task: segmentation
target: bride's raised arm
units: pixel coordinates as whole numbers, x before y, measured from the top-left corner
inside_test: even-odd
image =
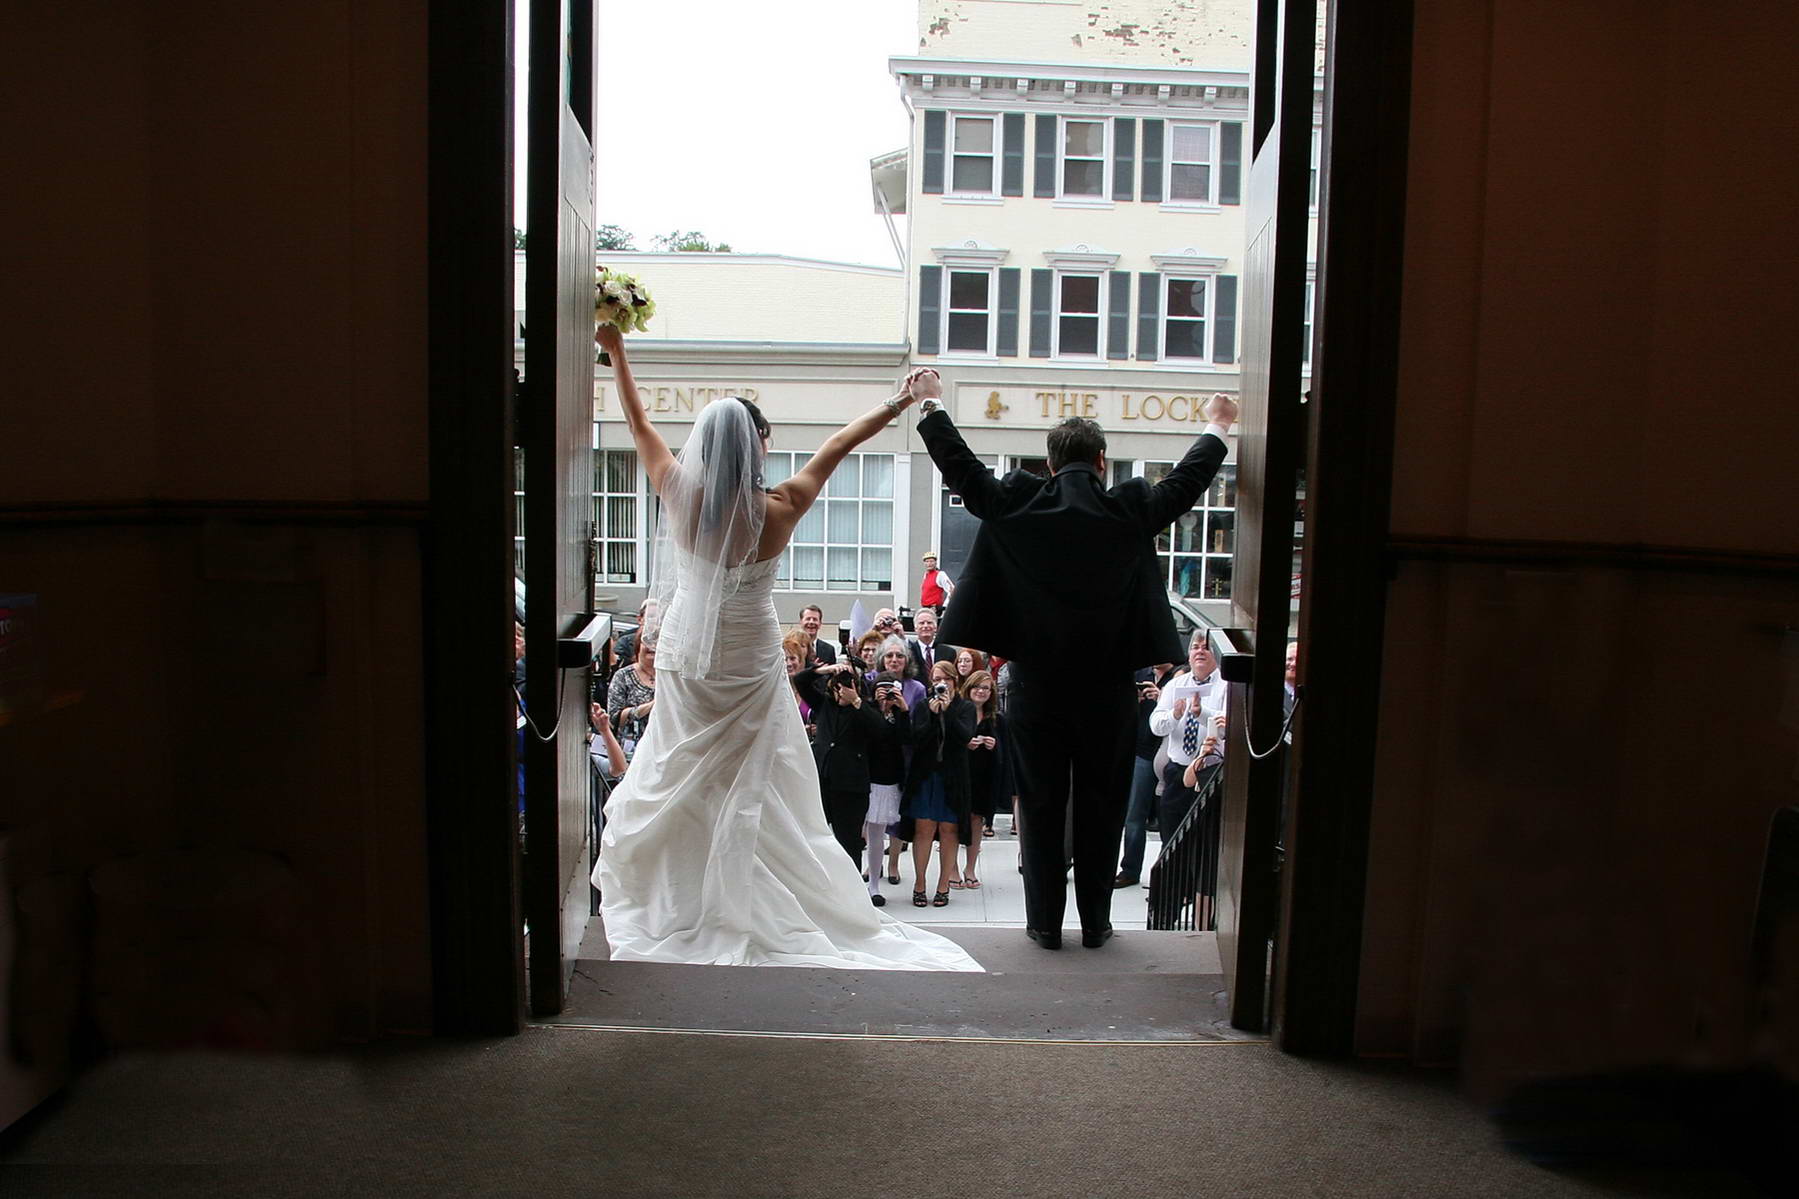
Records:
[[[665,475],[675,464],[675,459],[663,438],[651,423],[640,397],[625,353],[622,333],[611,323],[601,323],[596,330],[595,340],[610,357],[628,430],[632,436],[640,461],[653,488],[661,495]]]
[[[835,469],[850,452],[884,428],[917,399],[911,388],[913,378],[929,368],[917,368],[908,376],[906,389],[879,404],[829,437],[800,470],[788,479],[770,490],[770,496],[789,505],[794,521],[809,509]]]

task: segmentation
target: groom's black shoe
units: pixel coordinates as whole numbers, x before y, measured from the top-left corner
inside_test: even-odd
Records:
[[[1095,930],[1082,930],[1082,946],[1089,948],[1098,948],[1105,944],[1113,935],[1113,925],[1107,924],[1103,928]]]
[[[1026,933],[1028,938],[1044,949],[1057,950],[1061,948],[1061,931],[1050,931],[1027,928]]]

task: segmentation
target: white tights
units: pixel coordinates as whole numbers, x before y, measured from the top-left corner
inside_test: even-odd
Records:
[[[879,895],[884,865],[884,850],[886,839],[886,828],[885,824],[865,823],[863,827],[866,844],[865,852],[868,887],[871,896]]]

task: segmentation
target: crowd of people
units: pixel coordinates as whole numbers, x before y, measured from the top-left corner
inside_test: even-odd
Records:
[[[942,644],[937,638],[937,613],[927,606],[912,614],[910,632],[894,609],[879,609],[866,632],[843,647],[825,637],[822,609],[808,604],[782,638],[785,666],[796,709],[811,746],[826,819],[839,844],[861,869],[872,905],[886,906],[883,884],[900,885],[904,858],[910,857],[911,903],[919,907],[949,905],[954,891],[979,889],[981,844],[996,833],[995,816],[1012,815],[1006,834],[1017,832],[1015,783],[1004,714],[1008,664],[975,648]],[[1136,760],[1115,887],[1140,885],[1150,830],[1168,835],[1184,820],[1224,761],[1227,691],[1203,630],[1196,630],[1185,663],[1163,663],[1137,671],[1138,722]],[[603,799],[627,769],[656,706],[656,601],[645,599],[636,628],[615,639],[597,670],[590,716],[590,752]],[[1289,691],[1295,663],[1289,650]]]

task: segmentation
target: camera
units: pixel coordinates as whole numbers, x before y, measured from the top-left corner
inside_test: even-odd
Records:
[[[950,689],[948,685],[940,682],[934,685],[931,693],[933,698],[942,698],[950,695]]]
[[[856,686],[853,671],[840,671],[829,676],[828,683],[832,688],[847,688],[852,689]]]

